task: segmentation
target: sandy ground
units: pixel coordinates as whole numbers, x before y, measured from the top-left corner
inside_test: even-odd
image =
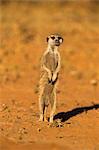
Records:
[[[44,149],[53,150],[77,150],[99,150],[99,10],[99,3],[78,2],[64,3],[60,3],[56,4],[55,2],[37,3],[33,4],[24,2],[20,3],[11,2],[0,5],[1,16],[0,27],[0,99],[0,149],[3,150],[40,150]],[[51,33],[57,33],[55,32],[61,33],[64,39],[64,44],[60,47],[61,59],[61,70],[59,78],[59,83],[57,93],[57,109],[55,115],[53,124],[45,123],[46,122],[41,123],[38,121],[39,117],[38,100],[38,89],[40,58],[47,46],[46,37]],[[49,111],[48,116],[49,118]]]

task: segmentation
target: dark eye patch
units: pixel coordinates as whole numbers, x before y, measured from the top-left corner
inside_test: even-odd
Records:
[[[51,40],[52,38],[54,41],[55,37],[56,36],[51,36]]]
[[[59,37],[58,37],[59,40],[63,38]]]

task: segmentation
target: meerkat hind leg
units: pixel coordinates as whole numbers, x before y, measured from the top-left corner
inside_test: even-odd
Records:
[[[44,119],[44,112],[45,106],[44,105],[43,96],[41,96],[39,100],[39,103],[40,115],[39,121],[43,121]]]
[[[40,116],[39,121],[43,121],[44,119],[44,105],[42,103],[40,106]]]
[[[54,92],[51,99],[51,108],[50,119],[50,123],[53,123],[54,114],[56,109],[56,94]]]
[[[47,112],[48,106],[45,106],[44,115],[44,121],[47,122],[48,122],[47,117]]]

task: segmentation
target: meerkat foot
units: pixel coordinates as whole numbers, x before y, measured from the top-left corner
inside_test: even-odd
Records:
[[[43,120],[43,116],[41,115],[39,119],[40,122],[44,121]]]
[[[39,122],[43,122],[43,119],[39,118]]]
[[[44,122],[48,122],[47,118],[44,118]]]
[[[51,74],[50,76],[49,74],[48,77],[49,82],[51,82],[52,78]]]

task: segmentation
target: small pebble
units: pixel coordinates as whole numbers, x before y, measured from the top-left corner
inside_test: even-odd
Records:
[[[91,85],[96,86],[98,85],[98,81],[95,79],[93,79],[90,81]]]
[[[41,130],[41,128],[38,128],[37,131],[40,132]]]
[[[2,104],[2,111],[6,110],[7,108],[8,110],[8,106],[6,104]]]
[[[19,140],[22,140],[22,136],[19,136]]]
[[[80,80],[81,79],[83,78],[83,73],[76,70],[72,70],[70,73],[71,76],[75,77]]]
[[[75,70],[73,70],[69,73],[73,76],[76,76],[77,75],[77,71]]]
[[[58,136],[55,138],[60,138],[60,139],[64,137],[65,136]]]

